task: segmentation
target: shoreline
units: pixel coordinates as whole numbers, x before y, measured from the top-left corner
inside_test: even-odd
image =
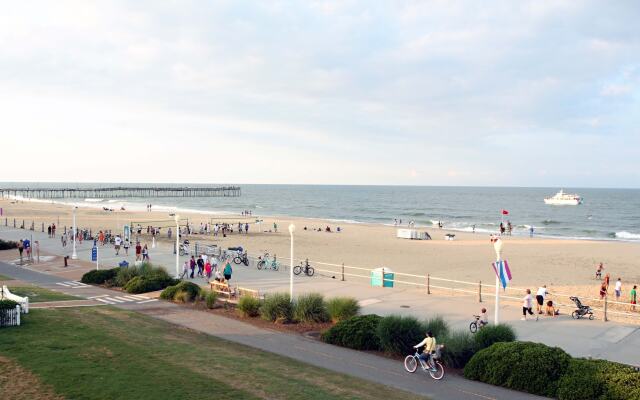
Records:
[[[288,219],[318,221],[326,222],[338,225],[338,224],[382,226],[397,229],[408,229],[438,231],[457,234],[490,235],[499,233],[496,224],[496,231],[478,227],[474,233],[467,228],[454,228],[446,227],[440,228],[436,225],[415,224],[412,228],[406,225],[395,225],[391,223],[368,221],[360,221],[352,219],[331,218],[325,217],[313,217],[277,214],[265,214],[245,216],[232,211],[220,210],[202,210],[194,208],[182,208],[178,206],[154,205],[153,212],[179,213],[198,215],[206,215],[212,217],[236,217],[240,219],[253,218],[265,218],[270,220],[279,219],[283,220]],[[42,204],[48,204],[97,210],[102,211],[104,207],[110,208],[114,205],[126,206],[124,212],[141,213],[147,213],[146,209],[140,204],[127,201],[121,201],[117,199],[87,199],[65,202],[66,201],[25,198],[18,196],[11,196],[7,198],[0,199],[0,202],[10,201]],[[503,235],[507,237],[514,237],[532,239],[547,239],[565,241],[578,241],[612,243],[640,243],[640,238],[617,238],[573,236],[566,236],[538,233],[534,232],[533,238],[527,233],[514,230],[513,235]],[[621,231],[613,234],[623,233],[634,236],[637,234]],[[113,212],[123,212],[118,208],[113,208]],[[534,228],[544,230],[544,227]]]

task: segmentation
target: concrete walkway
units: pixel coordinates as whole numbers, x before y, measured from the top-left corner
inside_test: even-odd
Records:
[[[638,325],[627,325],[615,322],[576,320],[567,315],[567,310],[561,310],[566,314],[556,318],[542,318],[538,320],[520,321],[521,309],[518,304],[501,304],[501,320],[513,326],[520,340],[532,341],[560,347],[574,356],[600,358],[636,366],[640,363],[640,330]],[[481,307],[486,307],[492,316],[493,298],[489,295],[481,305],[474,295],[464,296],[429,295],[413,288],[372,288],[366,280],[348,277],[346,283],[327,275],[317,274],[313,277],[296,276],[294,285],[296,293],[321,292],[327,297],[350,296],[357,298],[361,303],[363,313],[414,315],[421,319],[441,314],[455,329],[467,329],[473,314],[478,314]],[[234,266],[232,283],[266,292],[289,291],[289,274],[285,267],[282,271],[258,271],[255,267]],[[33,235],[34,239],[41,240],[41,250],[60,255],[71,254],[71,245],[63,249],[59,239],[49,239],[47,234],[12,228],[0,227],[0,237],[13,240]],[[167,267],[171,272],[175,272],[175,258],[172,247],[163,244],[155,249],[150,249],[152,262]],[[132,264],[134,256],[116,256],[112,246],[103,246],[100,258],[106,265],[112,266],[126,258]],[[79,258],[90,261],[90,243],[85,242],[78,247]],[[191,280],[202,285],[207,284],[203,278]]]
[[[112,304],[116,307],[138,312],[178,325],[258,349],[295,359],[309,364],[422,395],[435,399],[451,400],[510,399],[518,400],[539,399],[540,397],[467,380],[450,372],[440,381],[435,381],[421,371],[412,374],[405,372],[401,361],[396,361],[370,354],[333,346],[295,334],[260,328],[240,321],[183,307],[176,304],[152,299],[155,301],[131,301]],[[91,286],[74,286],[65,278],[49,275],[0,261],[0,274],[35,284],[53,290],[60,291],[89,299],[125,298],[122,292]]]

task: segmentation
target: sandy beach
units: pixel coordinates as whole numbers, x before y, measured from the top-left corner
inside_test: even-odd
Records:
[[[493,282],[495,276],[490,265],[495,255],[487,234],[456,232],[436,228],[426,229],[434,240],[409,240],[396,238],[396,227],[372,224],[338,224],[328,221],[287,217],[253,216],[249,218],[240,216],[219,216],[181,212],[179,217],[187,219],[197,231],[201,223],[213,222],[230,223],[236,228],[238,221],[249,221],[249,235],[232,233],[226,237],[194,234],[190,240],[205,243],[214,243],[222,247],[243,246],[253,255],[266,251],[283,257],[288,256],[290,243],[287,225],[295,223],[295,258],[367,268],[386,267],[398,272],[469,281]],[[595,266],[602,261],[613,281],[619,277],[623,279],[625,295],[632,284],[640,284],[640,270],[638,263],[640,244],[627,242],[555,239],[508,236],[504,238],[504,255],[509,261],[513,275],[512,286],[534,288],[545,283],[552,290],[560,288],[592,296],[597,296],[598,282],[594,278]],[[124,224],[163,226],[160,240],[169,243],[165,228],[174,224],[168,212],[104,211],[98,208],[81,207],[77,211],[78,228],[121,231]],[[55,203],[16,201],[3,199],[0,204],[3,209],[2,225],[6,217],[12,226],[14,217],[19,227],[24,219],[28,228],[34,220],[35,229],[40,230],[43,224],[57,223],[59,232],[72,224],[72,207]],[[445,233],[456,234],[454,241],[444,240]],[[151,238],[144,233],[140,240],[150,242]],[[325,226],[331,226],[333,233],[324,232]],[[278,226],[277,234],[272,228],[275,222]],[[264,220],[260,225],[255,223],[256,219]],[[339,225],[342,232],[335,232]]]

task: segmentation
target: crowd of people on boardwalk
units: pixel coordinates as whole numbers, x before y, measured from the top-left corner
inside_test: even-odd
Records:
[[[180,277],[182,279],[190,278],[193,279],[197,277],[203,278],[208,282],[210,281],[213,275],[215,281],[222,283],[229,283],[232,277],[233,270],[230,257],[222,260],[222,261],[216,256],[209,256],[206,254],[201,254],[196,258],[193,254],[189,260],[185,260],[182,273]]]

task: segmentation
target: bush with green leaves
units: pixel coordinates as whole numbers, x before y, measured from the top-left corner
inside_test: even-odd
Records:
[[[336,323],[337,322],[351,318],[355,316],[359,313],[360,307],[357,300],[355,298],[347,297],[336,297],[327,301],[326,304],[327,311],[332,322]]]
[[[381,317],[373,314],[367,315],[359,315],[339,322],[321,335],[321,339],[325,342],[331,344],[358,350],[380,350],[380,341],[377,335],[377,330]]]
[[[565,375],[560,379],[557,397],[561,400],[599,399],[606,400],[640,399],[640,373],[628,366],[604,360],[572,359]]]
[[[169,286],[164,289],[163,290],[160,295],[161,300],[162,299],[171,301],[174,300],[176,294],[178,290],[177,284],[172,286]]]
[[[112,281],[116,276],[118,272],[119,268],[112,268],[114,269],[92,270],[84,274],[81,279],[81,282],[87,284],[95,284],[99,285],[104,284],[108,281]]]
[[[163,268],[154,266],[150,263],[145,263],[139,266],[132,266],[124,268],[118,268],[114,283],[115,286],[124,287],[133,278],[139,276],[149,280],[163,282],[163,288],[168,286],[177,285],[180,281],[172,278],[168,272]]]
[[[413,351],[413,346],[424,339],[426,331],[424,325],[415,318],[411,316],[406,316],[390,315],[392,316],[383,317],[379,323],[377,329],[377,334],[380,340],[380,344],[383,351],[393,355],[405,355]]]
[[[290,323],[293,319],[293,305],[290,297],[288,293],[274,293],[267,296],[260,308],[260,313],[262,318],[269,321],[281,323]]]
[[[305,323],[318,323],[327,322],[329,319],[329,315],[327,311],[323,296],[318,293],[310,293],[306,294],[303,294],[299,296],[294,306],[294,320]]]
[[[7,241],[0,239],[0,250],[5,250],[14,249],[18,248],[18,243],[14,241]]]
[[[194,283],[187,281],[180,281],[175,285],[169,286],[164,289],[160,295],[160,298],[167,300],[178,300],[184,302],[191,302],[195,300],[200,298],[200,294],[202,290],[200,286]],[[180,296],[180,299],[176,298]]]
[[[19,305],[20,304],[12,300],[7,299],[3,299],[1,300],[0,301],[0,310],[4,310],[15,309],[17,305]]]
[[[445,337],[449,332],[449,327],[447,322],[440,316],[438,316],[427,319],[424,324],[424,328],[425,332],[431,331],[433,335],[437,340]]]
[[[212,309],[216,306],[215,305],[218,295],[216,292],[210,290],[206,290],[204,293],[204,298],[205,304],[208,309]]]
[[[525,342],[498,342],[476,353],[467,364],[464,369],[464,374],[466,378],[544,396],[555,397],[560,379],[568,369],[571,357],[560,348],[547,346],[539,343]]]
[[[474,337],[468,330],[461,330],[451,332],[445,336],[437,339],[439,343],[444,343],[445,345],[442,355],[442,359],[445,365],[452,368],[463,368],[473,356],[476,351],[476,345]]]
[[[247,317],[257,317],[260,313],[260,300],[252,296],[241,296],[238,302],[238,310],[242,316]]]
[[[500,324],[496,325],[487,325],[482,328],[476,333],[475,338],[477,350],[480,350],[489,347],[493,344],[499,342],[512,342],[516,340],[516,336],[515,332],[511,326],[504,324]]]

